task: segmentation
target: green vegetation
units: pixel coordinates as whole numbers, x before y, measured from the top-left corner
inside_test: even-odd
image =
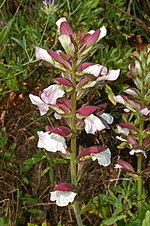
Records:
[[[96,87],[79,102],[79,107],[87,103],[93,105],[107,103],[107,112],[114,116],[114,121],[109,132],[97,132],[96,138],[91,135],[81,132],[77,138],[77,145],[79,150],[97,144],[105,145],[112,149],[112,162],[110,166],[105,168],[95,163],[87,162],[84,166],[77,190],[83,222],[85,226],[93,225],[98,226],[112,225],[117,226],[148,226],[150,221],[149,186],[149,145],[150,141],[149,134],[149,115],[141,115],[136,107],[128,102],[124,106],[130,109],[131,113],[125,113],[114,97],[118,95],[125,95],[123,91],[134,86],[140,92],[139,96],[133,96],[143,107],[149,108],[150,102],[149,88],[150,84],[150,59],[149,47],[150,39],[149,34],[150,30],[149,17],[150,4],[148,0],[142,1],[132,0],[128,1],[122,0],[118,1],[112,0],[56,0],[52,6],[47,10],[40,0],[1,0],[0,5],[0,133],[0,226],[24,226],[77,225],[73,212],[74,204],[61,208],[50,201],[50,193],[55,185],[63,181],[70,182],[68,159],[64,159],[60,154],[51,153],[37,147],[37,131],[43,130],[48,121],[52,127],[58,126],[58,121],[54,119],[51,112],[41,117],[29,100],[29,93],[37,95],[42,90],[53,83],[53,78],[59,75],[59,71],[43,62],[36,59],[35,54],[35,47],[57,50],[61,48],[58,38],[56,22],[60,17],[66,17],[73,30],[84,31],[95,30],[104,25],[107,29],[107,37],[96,44],[91,53],[87,56],[86,61],[104,65],[110,69],[121,69],[119,79],[113,82],[108,81],[106,86],[101,89]],[[121,123],[129,123],[138,128],[138,133],[134,128],[130,133],[130,141],[118,143],[116,137],[118,131],[115,127]],[[134,169],[126,170],[126,162],[122,166],[123,170],[113,169],[119,158],[129,163]],[[142,154],[128,155],[132,148],[146,151],[147,159]],[[138,65],[135,72],[129,70],[129,64]],[[129,124],[125,124],[125,128],[129,128]],[[72,180],[75,185],[77,179]],[[79,168],[83,167],[81,162]]]

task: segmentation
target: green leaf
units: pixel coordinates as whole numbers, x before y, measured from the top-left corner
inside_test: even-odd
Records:
[[[40,176],[41,174],[41,178],[42,177],[49,171],[50,167],[46,167],[41,173]]]
[[[46,156],[44,152],[39,152],[35,154],[32,158],[28,159],[23,162],[24,165],[32,165],[37,163],[46,158]]]
[[[42,224],[42,226],[47,226],[47,224],[46,219]]]
[[[33,214],[42,214],[42,210],[38,209],[27,209],[27,211]]]
[[[101,222],[105,225],[109,225],[107,226],[115,224],[118,220],[125,219],[126,217],[126,215],[119,215],[121,216],[112,217],[104,220]]]
[[[3,43],[6,39],[7,41],[7,37],[10,31],[14,21],[14,17],[12,20],[11,18],[7,24],[0,33],[0,42]]]
[[[19,90],[17,78],[16,80],[16,76],[12,77],[12,74],[8,74],[7,78],[8,78],[6,81],[6,83],[9,89],[13,91]]]
[[[131,222],[127,224],[129,225],[127,226],[141,226],[141,220],[140,219],[136,219]]]
[[[12,37],[13,40],[24,49],[25,49],[25,45],[26,43],[21,40],[20,40],[16,38]]]
[[[150,224],[150,213],[149,209],[146,213],[145,217],[143,221],[142,226],[149,226]]]
[[[105,92],[107,93],[108,97],[108,98],[114,106],[115,105],[116,105],[117,102],[116,101],[114,98],[115,95],[112,90],[111,87],[110,88],[107,84],[105,87]]]
[[[58,226],[62,226],[61,221],[58,221],[60,222],[56,225]]]

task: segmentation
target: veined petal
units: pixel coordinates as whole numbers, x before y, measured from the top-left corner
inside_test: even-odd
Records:
[[[106,150],[106,147],[96,146],[92,146],[88,148],[81,152],[77,157],[77,159],[78,159],[82,160],[80,159],[85,160],[88,158],[88,159],[91,158],[91,157],[96,155],[97,154],[102,152]]]
[[[54,65],[54,62],[52,58],[48,53],[47,50],[43,49],[39,47],[36,47],[36,59],[45,61],[53,65]]]
[[[106,80],[113,81],[114,81],[118,78],[120,73],[120,69],[116,69],[118,70],[109,70],[108,74],[107,75]]]
[[[99,116],[102,117],[108,124],[112,124],[114,119],[113,116],[112,116],[108,113],[103,113]]]
[[[86,118],[84,121],[85,123],[85,131],[88,133],[94,134],[96,131],[103,131],[101,130],[105,129],[105,127],[101,120],[97,117],[92,114],[87,117]]]
[[[129,129],[128,128],[124,128],[119,125],[116,125],[117,129],[118,129],[118,133],[121,134],[125,135],[126,136],[130,135],[129,134]]]
[[[125,101],[121,95],[116,95],[118,96],[114,96],[114,99],[119,103],[125,105]]]
[[[83,116],[87,116],[86,117],[92,114],[92,113],[98,109],[98,107],[90,105],[86,105],[88,106],[84,106],[77,110],[77,113]]]
[[[108,148],[104,151],[100,152],[96,154],[91,157],[93,161],[98,160],[99,165],[107,166],[110,165],[111,161],[111,153],[109,148]]]
[[[105,37],[107,33],[107,28],[106,30],[105,26],[102,26],[100,29],[100,33],[99,37],[97,41],[98,41],[104,37]]]
[[[38,133],[37,131],[39,138],[39,139],[37,147],[39,148],[43,148],[47,150],[47,151],[54,152],[59,151],[63,153],[64,154],[66,154],[66,147],[67,149],[66,143],[64,137],[61,136],[57,134],[53,133],[49,134],[49,132],[47,132],[39,131]]]
[[[100,29],[97,29],[94,33],[90,34],[90,33],[85,36],[84,39],[83,43],[86,45],[88,46],[86,47],[89,47],[97,43],[98,40],[100,36]]]
[[[102,70],[103,66],[99,64],[96,64],[89,66],[82,71],[83,74],[91,74],[95,76],[95,77],[99,77],[97,76],[99,75],[101,70]]]
[[[68,206],[68,204],[73,202],[75,198],[76,194],[77,195],[75,192],[69,191],[61,191],[57,190],[52,192],[51,191],[51,196],[50,200],[52,201],[56,201],[56,205],[61,206],[59,207]]]
[[[68,56],[74,56],[75,48],[73,44],[69,35],[65,34],[61,35],[60,34],[59,38],[58,38],[63,48]]]
[[[41,93],[41,98],[45,103],[50,104],[56,104],[56,100],[61,97],[63,97],[64,93],[65,93],[63,89],[62,89],[60,85],[55,84],[53,85],[52,85],[43,90],[42,95]]]
[[[47,113],[47,112],[49,108],[49,106],[40,99],[40,97],[30,94],[29,97],[32,103],[33,104],[38,106],[40,113],[41,116]]]

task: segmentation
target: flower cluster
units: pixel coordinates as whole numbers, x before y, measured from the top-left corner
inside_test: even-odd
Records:
[[[135,65],[129,65],[130,72],[130,76],[135,86],[130,88],[125,89],[124,92],[129,95],[118,95],[113,98],[119,103],[123,105],[124,109],[124,116],[125,122],[121,123],[117,125],[117,132],[119,135],[115,137],[122,142],[118,147],[118,148],[122,149],[128,147],[130,151],[129,152],[130,155],[136,155],[138,159],[143,158],[143,156],[147,159],[147,152],[149,148],[150,142],[150,137],[149,135],[150,127],[146,127],[149,123],[145,123],[150,119],[150,110],[148,107],[150,103],[150,99],[149,92],[150,85],[149,81],[150,77],[149,67],[150,61],[150,49],[148,48],[139,53],[135,52],[133,55],[135,59]],[[134,173],[133,167],[128,163],[120,159],[117,163],[116,168],[122,168],[127,171]],[[142,167],[141,164],[138,168],[138,173],[141,173]],[[141,162],[143,161],[138,161]]]
[[[41,115],[45,115],[49,109],[54,113],[55,118],[59,120],[63,118],[64,126],[60,126],[53,128],[47,125],[45,131],[38,131],[39,140],[38,143],[38,148],[43,148],[50,152],[59,152],[62,156],[66,157],[75,164],[81,161],[92,159],[93,161],[97,160],[100,165],[107,166],[111,163],[111,153],[109,148],[96,145],[88,148],[84,150],[73,159],[72,152],[76,152],[74,144],[76,142],[71,142],[72,146],[68,147],[65,138],[70,139],[76,139],[78,130],[84,130],[88,133],[94,134],[98,131],[101,131],[105,129],[109,129],[111,124],[113,123],[113,118],[110,114],[105,112],[106,104],[102,104],[95,106],[89,105],[85,105],[79,108],[78,107],[77,103],[90,89],[88,88],[96,86],[100,87],[104,85],[106,80],[113,81],[118,78],[120,71],[119,69],[115,70],[109,70],[107,67],[100,64],[96,64],[89,62],[85,62],[85,60],[88,55],[97,42],[105,36],[107,32],[104,26],[96,30],[97,31],[92,30],[88,32],[74,32],[65,18],[63,17],[56,22],[58,29],[58,38],[64,51],[60,50],[53,51],[49,49],[47,50],[36,46],[36,58],[43,61],[59,70],[61,72],[61,76],[53,79],[53,84],[44,89],[38,96],[31,94],[29,96],[32,103],[38,107]],[[51,200],[56,202],[57,206],[66,206],[70,202],[72,203],[76,195],[73,191],[72,186],[65,183],[56,186],[53,192],[51,192]],[[48,3],[44,1],[46,7]],[[71,185],[76,186],[76,182]]]

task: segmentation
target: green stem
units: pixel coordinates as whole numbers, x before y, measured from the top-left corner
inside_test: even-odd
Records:
[[[142,170],[142,156],[143,158],[142,154],[138,154],[137,159],[137,173],[139,174],[138,177],[138,199],[139,215],[140,220],[142,217],[142,207],[141,209],[142,205],[142,187],[143,189],[142,180],[141,172]],[[142,118],[140,118],[139,133],[139,146],[142,146],[143,138],[144,120],[143,122]]]
[[[137,165],[138,181],[138,204],[139,214],[139,218],[142,219],[142,196],[143,190],[142,175],[141,176],[142,168],[142,162],[143,156],[142,154],[138,154],[137,157]],[[143,142],[143,135],[144,125],[144,121],[140,115],[139,118],[140,116],[139,121],[139,146],[142,146]],[[141,102],[142,106],[144,106],[144,96],[145,98],[144,86],[142,89]]]
[[[73,136],[71,140],[71,152],[70,156],[71,174],[71,182],[74,187],[77,188],[77,172],[76,155],[76,135],[77,131],[76,122],[77,124],[76,117],[76,106],[77,102],[76,93],[76,81],[75,74],[76,64],[76,60],[73,64],[72,69],[72,79],[73,89],[71,99],[72,108],[71,111],[71,127],[73,134]],[[77,222],[78,226],[83,226],[83,225],[80,213],[79,205],[78,201],[74,201],[74,206],[73,204],[74,212]]]

